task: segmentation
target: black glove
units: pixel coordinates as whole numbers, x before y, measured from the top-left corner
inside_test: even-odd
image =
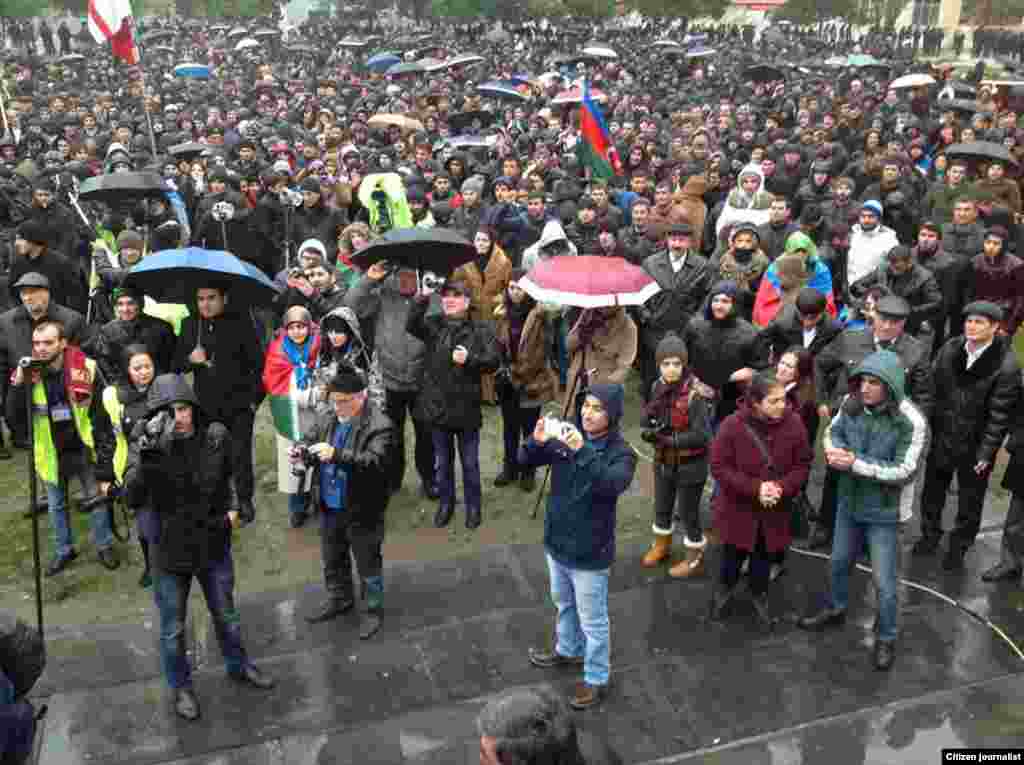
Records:
[[[641,437],[644,442],[649,443],[655,443],[658,435],[657,431],[649,429],[646,429],[641,432]]]

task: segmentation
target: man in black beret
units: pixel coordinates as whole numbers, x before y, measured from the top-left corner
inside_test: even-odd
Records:
[[[386,509],[391,493],[381,489],[388,483],[393,433],[392,424],[378,403],[369,395],[363,374],[349,364],[343,362],[336,375],[327,385],[326,393],[331,409],[321,415],[292,452],[294,465],[312,464],[319,489],[322,556],[327,597],[320,607],[305,618],[312,623],[328,621],[351,609],[355,603],[351,553],[356,560],[368,609],[361,621],[360,637],[368,640],[379,628],[383,596],[382,553]]]
[[[939,351],[932,368],[935,384],[935,397],[932,421],[932,443],[927,464],[922,502],[922,536],[913,547],[914,555],[931,555],[937,550],[943,533],[942,518],[950,483],[955,474],[958,482],[958,510],[943,562],[945,570],[962,570],[964,555],[979,531],[984,500],[996,455],[1015,417],[1021,392],[1021,371],[1010,337],[998,331],[1005,315],[1000,305],[987,301],[974,301],[964,308],[964,335],[949,339]]]

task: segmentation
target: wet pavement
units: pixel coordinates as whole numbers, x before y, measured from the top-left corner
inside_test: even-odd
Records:
[[[174,717],[159,671],[153,623],[55,631],[49,640],[50,666],[35,691],[50,704],[38,762],[44,765],[172,763],[176,765],[449,764],[479,761],[473,718],[488,698],[509,687],[549,681],[568,693],[578,677],[569,671],[541,671],[527,663],[527,648],[546,645],[553,622],[542,550],[532,546],[497,546],[458,560],[388,566],[383,629],[369,642],[358,641],[356,614],[310,628],[301,616],[323,596],[318,586],[295,592],[248,594],[240,587],[240,611],[251,658],[279,680],[276,689],[266,693],[237,686],[225,677],[207,620],[198,617],[190,641],[198,667],[194,684],[203,709],[203,719],[190,725]],[[819,635],[801,632],[787,622],[768,635],[756,628],[750,605],[740,598],[724,630],[704,622],[711,581],[679,582],[638,566],[643,547],[621,545],[610,583],[613,677],[611,695],[603,707],[578,714],[581,726],[606,736],[627,762],[802,763],[936,763],[943,746],[1020,746],[1024,738],[1024,663],[980,620],[921,591],[903,588],[902,634],[893,671],[879,674],[871,666],[873,598],[867,574],[855,575],[850,621],[844,629]],[[906,559],[905,576],[946,593],[1024,643],[1024,592],[1019,585],[984,585],[978,574],[997,559],[999,535],[985,535],[968,555],[966,573],[942,573],[939,559]],[[815,609],[826,588],[828,562],[794,553],[771,594],[773,609],[789,617]]]

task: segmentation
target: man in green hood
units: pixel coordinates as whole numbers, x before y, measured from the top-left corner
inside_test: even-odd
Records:
[[[905,397],[905,375],[900,357],[891,351],[879,350],[866,357],[850,377],[850,392],[824,435],[823,445],[827,464],[838,473],[836,525],[831,562],[831,602],[823,611],[800,620],[799,627],[814,630],[844,624],[849,598],[849,575],[867,539],[879,604],[874,653],[875,668],[886,671],[891,667],[898,630],[898,529],[910,517],[914,498],[914,481],[927,445],[928,427],[923,414]]]

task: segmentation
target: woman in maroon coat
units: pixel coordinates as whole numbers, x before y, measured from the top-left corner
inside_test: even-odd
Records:
[[[791,540],[789,503],[798,495],[807,479],[813,457],[804,424],[799,415],[787,402],[785,385],[760,372],[752,380],[741,408],[722,423],[711,449],[711,472],[720,487],[714,505],[716,527],[721,531],[722,555],[720,575],[711,604],[711,619],[720,620],[735,591],[744,561],[750,556],[750,590],[757,615],[763,626],[769,630],[776,622],[767,609],[767,592],[772,554],[784,550]]]

